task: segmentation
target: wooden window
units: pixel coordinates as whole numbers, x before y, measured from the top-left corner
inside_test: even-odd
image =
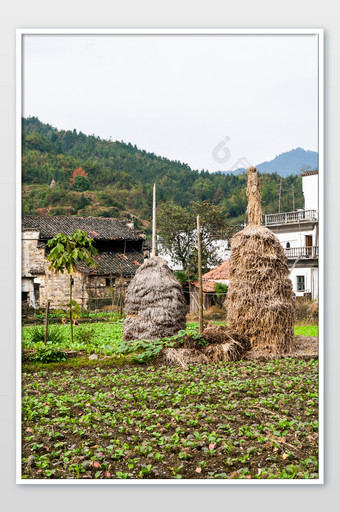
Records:
[[[312,236],[310,235],[306,235],[305,238],[306,250],[306,254],[307,256],[311,256],[312,254]]]
[[[297,276],[297,291],[305,291],[305,276]]]

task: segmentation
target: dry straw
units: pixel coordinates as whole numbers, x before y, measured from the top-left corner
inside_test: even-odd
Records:
[[[248,199],[248,207],[247,211],[249,224],[245,229],[237,233],[231,240],[231,254],[229,262],[229,269],[230,277],[226,304],[228,324],[231,328],[247,337],[250,343],[251,347],[279,356],[289,351],[293,340],[294,314],[294,302],[292,296],[292,285],[284,251],[279,241],[269,229],[261,225],[262,215],[259,188],[259,182],[256,168],[251,167],[247,169],[248,179],[247,193]]]
[[[192,348],[177,348],[179,349],[171,348],[166,348],[164,352],[165,359],[168,364],[178,366],[187,367],[188,364],[201,364],[208,363],[209,359],[200,351],[196,349]]]
[[[128,286],[126,293],[125,311],[127,316],[123,325],[123,340],[137,340],[142,339],[153,340],[174,335],[181,329],[185,329],[186,321],[186,304],[181,285],[176,278],[164,258],[154,256],[143,263]]]
[[[217,326],[213,324],[209,324],[203,331],[202,336],[209,343],[208,347],[200,345],[199,341],[188,336],[184,344],[184,348],[169,348],[164,350],[165,361],[170,364],[186,367],[189,364],[220,363],[220,362],[235,361],[241,358],[249,346],[249,344],[245,336],[239,334],[226,326]]]
[[[216,363],[223,361],[235,361],[241,358],[246,350],[250,347],[247,338],[227,326],[210,324],[203,331],[202,335],[209,344],[208,346],[203,348],[203,352],[209,360]]]

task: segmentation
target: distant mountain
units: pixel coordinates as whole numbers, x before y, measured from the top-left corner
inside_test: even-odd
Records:
[[[299,175],[302,168],[303,169],[309,169],[313,170],[318,169],[318,153],[310,150],[305,150],[300,147],[276,156],[273,160],[264,162],[260,164],[256,165],[259,173],[277,173],[279,176],[286,177],[290,175]],[[247,170],[244,168],[239,168],[234,171],[222,171],[223,174],[229,174],[236,175],[243,174]]]

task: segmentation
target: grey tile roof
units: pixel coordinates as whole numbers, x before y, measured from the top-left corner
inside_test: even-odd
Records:
[[[139,253],[135,251],[131,252],[126,252],[125,255],[121,253],[106,251],[108,252],[101,252],[97,255],[94,258],[99,265],[99,268],[93,268],[89,267],[83,262],[79,262],[77,265],[79,271],[91,275],[120,275],[121,272],[125,276],[133,276],[138,268],[144,261],[143,254]]]
[[[46,240],[54,237],[59,233],[63,233],[67,235],[72,235],[78,229],[85,231],[88,235],[95,240],[140,240],[141,237],[119,220],[111,218],[97,217],[63,216],[50,216],[46,217],[32,216],[24,216],[22,219],[22,230],[40,230],[40,239]]]

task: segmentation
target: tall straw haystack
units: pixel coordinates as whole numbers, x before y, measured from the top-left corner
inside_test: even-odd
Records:
[[[231,240],[231,254],[229,262],[229,269],[230,277],[226,304],[228,325],[236,331],[245,335],[248,339],[252,348],[267,352],[277,356],[289,352],[293,339],[294,315],[294,303],[292,295],[292,285],[284,251],[279,241],[269,229],[261,225],[262,219],[262,213],[257,169],[250,166],[247,170],[248,180],[247,190],[248,202],[247,214],[249,224],[245,229],[237,233]]]
[[[165,259],[157,256],[153,256],[141,265],[127,289],[126,294],[125,311],[127,316],[123,325],[123,340],[136,340],[140,339],[153,340],[174,335],[181,329],[185,329],[186,321],[186,304],[182,287],[169,267]]]

